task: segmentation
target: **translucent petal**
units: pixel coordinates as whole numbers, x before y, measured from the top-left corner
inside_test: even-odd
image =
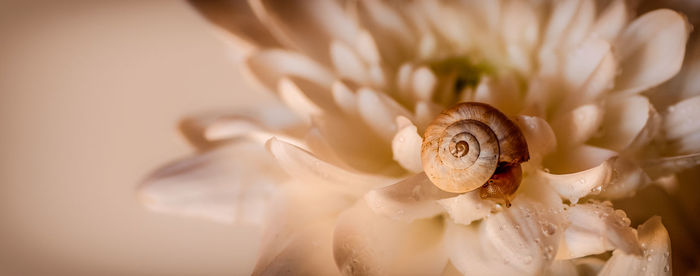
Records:
[[[221,222],[261,224],[271,194],[279,182],[285,181],[287,177],[276,165],[274,160],[266,153],[262,144],[246,140],[238,140],[224,146],[168,164],[150,174],[139,187],[137,192],[141,200],[149,209],[160,212],[208,218]]]
[[[440,218],[407,222],[395,220],[376,214],[363,201],[359,200],[356,205],[345,212],[338,219],[338,223],[334,234],[333,253],[338,268],[344,275],[437,275],[442,271],[447,263],[447,256],[442,246],[443,236],[443,225]]]
[[[424,173],[420,173],[388,186],[374,189],[368,192],[364,197],[367,204],[375,213],[395,219],[406,221],[411,221],[418,219],[429,218],[439,214],[443,211],[437,200],[450,197],[455,197],[455,194],[445,192],[436,187],[427,177]]]
[[[657,216],[651,218],[638,227],[638,234],[643,250],[643,255],[639,256],[635,255],[630,255],[620,250],[615,250],[612,256],[603,268],[599,275],[603,276],[612,275],[671,275],[671,258],[670,254],[671,247],[669,235],[667,231],[661,222],[661,218]]]
[[[392,144],[393,158],[404,168],[414,173],[422,172],[423,168],[420,155],[422,142],[423,140],[417,132],[417,127],[410,122],[411,121],[404,117],[397,117],[397,125],[399,125],[399,129],[393,139]],[[401,126],[402,122],[403,120],[403,126]]]
[[[636,254],[641,255],[642,251],[633,228],[629,227],[630,220],[624,212],[620,210],[614,210],[613,208],[601,203],[593,203],[591,204],[579,204],[568,207],[565,212],[570,224],[565,230],[564,237],[557,255],[557,259],[569,259],[598,254],[615,249],[621,250],[630,254]]]
[[[637,93],[662,83],[678,73],[681,67],[685,52],[685,48],[690,28],[686,18],[679,13],[666,9],[662,9],[649,12],[636,19],[625,29],[616,43],[615,51],[621,62],[621,72],[616,81],[616,92],[624,94]]]

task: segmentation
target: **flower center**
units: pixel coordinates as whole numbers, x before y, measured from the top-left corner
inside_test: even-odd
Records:
[[[455,56],[429,62],[429,66],[433,72],[439,79],[436,96],[436,102],[449,106],[459,101],[461,94],[467,89],[473,89],[478,85],[480,80],[483,75],[492,73],[493,69],[487,64],[483,62],[475,62],[470,58],[463,56]]]

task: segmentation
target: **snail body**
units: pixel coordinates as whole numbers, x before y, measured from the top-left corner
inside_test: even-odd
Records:
[[[519,164],[529,160],[529,154],[527,144],[523,135],[518,126],[497,109],[487,104],[472,102],[465,102],[457,105],[441,113],[426,129],[421,149],[421,159],[426,175],[439,188],[450,193],[465,193],[480,188],[480,198],[502,199],[509,207],[512,194],[517,190],[521,179],[522,171]]]

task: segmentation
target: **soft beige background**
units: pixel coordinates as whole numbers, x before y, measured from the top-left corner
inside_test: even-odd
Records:
[[[0,275],[228,275],[249,274],[257,253],[250,249],[257,242],[259,233],[253,228],[238,228],[199,220],[148,213],[133,195],[133,187],[152,169],[167,161],[188,154],[190,149],[174,130],[177,120],[184,115],[209,109],[233,108],[264,97],[246,88],[234,64],[227,60],[224,46],[208,33],[204,22],[182,1],[12,1],[0,1]]]

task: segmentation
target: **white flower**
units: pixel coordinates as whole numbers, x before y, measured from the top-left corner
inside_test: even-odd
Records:
[[[203,216],[223,221],[261,223],[263,210],[269,210],[261,252],[254,274],[315,274],[428,275],[457,272],[464,274],[573,274],[590,272],[604,274],[670,274],[670,241],[659,218],[652,218],[635,230],[623,210],[615,210],[609,200],[633,196],[638,189],[700,162],[700,97],[695,89],[666,103],[656,87],[680,72],[690,26],[682,15],[669,10],[655,10],[634,19],[623,1],[574,0],[570,1],[420,1],[398,2],[364,1],[277,1],[255,0],[194,4],[244,56],[243,67],[256,83],[276,94],[300,120],[275,121],[268,118],[290,117],[281,106],[264,106],[259,116],[269,119],[259,123],[239,115],[223,114],[185,120],[181,129],[202,152],[156,171],[139,190],[144,202],[154,210]],[[463,100],[487,103],[513,118],[525,135],[532,159],[523,164],[523,180],[510,209],[479,197],[475,191],[459,195],[445,193],[432,184],[423,172],[420,156],[423,131],[441,111]]]

